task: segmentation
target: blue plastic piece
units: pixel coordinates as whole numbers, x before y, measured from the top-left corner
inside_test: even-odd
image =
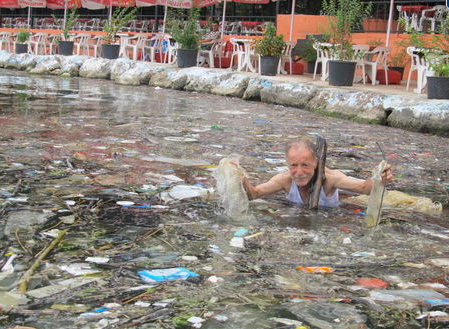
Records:
[[[173,268],[153,270],[143,270],[136,272],[142,280],[149,283],[154,283],[168,281],[183,279],[187,279],[189,277],[199,276],[199,275],[186,269],[181,267],[176,267],[178,268]]]
[[[249,230],[245,228],[242,228],[238,230],[234,233],[234,237],[244,237],[249,231]]]
[[[439,299],[426,299],[425,301],[429,304],[433,306],[440,306],[449,305],[449,298],[443,298]]]

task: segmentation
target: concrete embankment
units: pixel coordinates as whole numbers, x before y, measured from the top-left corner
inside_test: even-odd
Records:
[[[377,91],[319,86],[306,82],[297,82],[277,77],[273,78],[222,69],[210,69],[197,67],[181,69],[171,65],[145,62],[138,62],[127,59],[110,60],[83,56],[67,56],[51,55],[45,56],[25,54],[17,55],[0,50],[0,68],[24,70],[34,74],[48,74],[62,76],[109,79],[119,84],[130,85],[145,85],[182,90],[209,93],[301,108],[331,116],[338,116],[354,120],[387,125],[413,131],[428,132],[449,137],[449,100],[436,100],[418,99],[404,95],[387,95]]]

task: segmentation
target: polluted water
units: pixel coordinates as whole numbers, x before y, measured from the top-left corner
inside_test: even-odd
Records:
[[[448,203],[449,185],[447,139],[427,134],[407,132],[385,126],[357,123],[293,108],[212,95],[138,86],[115,85],[110,81],[28,75],[24,72],[1,70],[0,82],[0,328],[72,329],[77,328],[206,328],[220,329],[309,328],[447,328],[449,324],[449,243]],[[247,202],[240,184],[244,169],[249,182],[257,185],[286,170],[285,144],[306,135],[323,136],[328,143],[327,166],[361,179],[370,177],[372,169],[384,159],[376,144],[381,144],[396,179],[386,192],[395,191],[441,203],[440,213],[428,213],[389,204],[387,194],[378,227],[366,228],[364,222],[366,208],[364,204],[344,203],[338,208],[310,210],[287,203],[284,192]],[[217,169],[224,158],[232,161],[232,154],[240,154],[238,165],[234,164],[224,187],[217,186]],[[228,212],[221,188],[244,204]],[[355,195],[341,190],[342,201]]]

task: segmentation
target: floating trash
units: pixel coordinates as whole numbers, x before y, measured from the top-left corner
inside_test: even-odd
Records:
[[[333,268],[325,267],[308,267],[301,266],[297,267],[297,269],[303,272],[312,273],[331,273],[335,271]]]
[[[184,280],[190,277],[200,276],[199,275],[186,269],[181,267],[173,268],[155,270],[143,270],[137,272],[139,276],[144,282],[151,283],[155,283],[167,281],[178,280]]]
[[[219,197],[220,203],[224,209],[225,214],[230,217],[237,218],[247,215],[249,207],[249,202],[247,194],[243,187],[241,180],[246,174],[243,168],[239,164],[238,156],[231,156],[220,160],[219,165],[214,173],[214,176],[216,180],[217,190]]]

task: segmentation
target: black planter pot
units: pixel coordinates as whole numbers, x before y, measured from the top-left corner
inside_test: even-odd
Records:
[[[102,53],[102,57],[108,59],[117,59],[119,56],[120,49],[120,45],[118,44],[103,44],[101,45]]]
[[[331,60],[327,63],[329,63],[329,85],[338,86],[352,86],[353,84],[354,77],[356,65],[356,62],[344,61]]]
[[[307,73],[313,74],[314,72],[315,65],[315,61],[311,62],[307,62]],[[317,70],[316,74],[321,74],[321,63],[318,63]]]
[[[428,99],[449,99],[449,77],[427,77],[428,91]]]
[[[261,56],[260,59],[261,63],[260,64],[261,75],[274,76],[278,73],[277,72],[279,64],[280,57],[274,56]]]
[[[16,43],[15,46],[15,53],[17,54],[28,53],[28,44],[20,43]]]
[[[404,67],[389,67],[390,71],[391,70],[397,71],[401,73],[401,82],[403,79]]]
[[[192,67],[197,65],[197,62],[198,50],[186,49],[178,49],[177,52],[177,59],[178,67],[183,68]]]
[[[58,54],[61,55],[69,56],[73,55],[73,51],[74,43],[73,41],[64,41],[60,40],[58,44]]]

